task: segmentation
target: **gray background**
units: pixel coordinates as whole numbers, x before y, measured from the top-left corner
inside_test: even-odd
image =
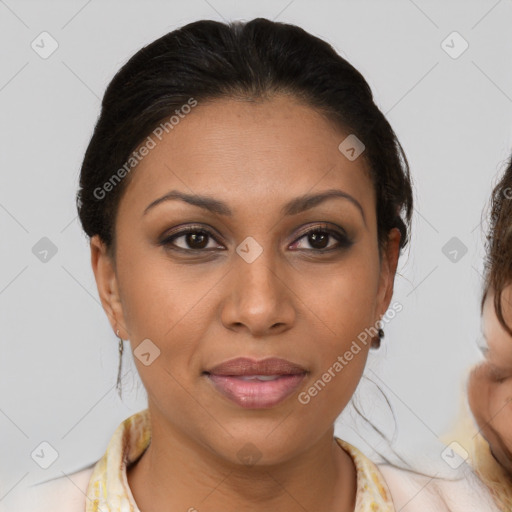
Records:
[[[88,242],[79,225],[74,204],[80,163],[95,122],[106,85],[124,62],[145,44],[186,23],[200,19],[249,19],[259,16],[296,24],[329,42],[365,76],[406,151],[414,178],[416,205],[411,249],[401,259],[394,297],[404,308],[387,327],[383,348],[371,356],[366,374],[385,391],[396,412],[398,429],[397,452],[427,454],[442,465],[440,437],[457,416],[468,368],[481,358],[476,344],[480,331],[479,307],[484,236],[481,216],[498,173],[511,148],[512,99],[512,1],[445,2],[409,1],[260,1],[192,0],[185,2],[72,0],[57,2],[0,0],[0,43],[2,62],[0,69],[0,223],[2,246],[0,281],[1,354],[0,361],[0,501],[7,502],[26,482],[44,480],[80,469],[100,459],[115,428],[126,417],[146,407],[146,397],[129,354],[124,358],[124,402],[116,396],[117,340],[100,305],[89,259]],[[349,409],[337,423],[336,433],[370,454],[386,447]],[[358,393],[368,417],[391,433],[391,415],[371,381],[364,380]],[[58,459],[47,469],[39,468],[30,455],[45,440],[58,451]],[[456,30],[470,45],[457,59],[447,54],[441,43]],[[60,46],[45,60],[30,45],[45,30]],[[44,263],[31,250],[45,236],[58,248],[56,254]],[[456,261],[451,261],[443,248],[454,236],[459,247]],[[455,52],[461,48],[459,40],[449,41]]]

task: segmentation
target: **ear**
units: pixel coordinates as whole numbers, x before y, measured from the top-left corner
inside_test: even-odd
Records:
[[[394,282],[400,250],[400,240],[401,236],[400,232],[397,228],[393,228],[389,233],[387,242],[381,257],[381,266],[379,287],[378,294],[377,311],[379,318],[387,311],[393,294]]]
[[[94,235],[90,240],[91,258],[91,263],[95,278],[100,299],[114,332],[119,331],[119,336],[124,339],[129,339],[129,334],[125,326],[125,322],[114,263],[110,255],[107,250],[107,246],[98,235]]]

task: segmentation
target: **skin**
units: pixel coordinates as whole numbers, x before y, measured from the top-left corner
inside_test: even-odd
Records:
[[[308,389],[350,346],[360,332],[377,321],[389,307],[399,251],[399,231],[393,228],[380,258],[377,241],[376,197],[363,157],[350,162],[337,148],[346,135],[314,110],[285,95],[257,102],[226,99],[200,104],[139,163],[120,203],[115,225],[118,247],[113,261],[98,236],[91,238],[91,259],[101,301],[113,327],[134,349],[148,337],[162,352],[148,367],[134,358],[147,393],[152,425],[152,443],[137,463],[128,469],[128,481],[136,502],[143,512],[197,509],[201,511],[236,510],[314,511],[354,510],[357,477],[351,457],[334,442],[334,422],[349,401],[362,375],[370,343],[365,347],[305,406],[297,400],[298,393]],[[304,366],[309,371],[298,392],[277,405],[266,409],[243,409],[219,394],[201,372],[238,355],[256,358],[281,357]],[[142,214],[150,203],[172,190],[210,196],[226,203],[233,211],[232,217],[212,213],[181,201],[166,201]],[[339,188],[360,203],[362,212],[347,198],[329,199],[304,212],[284,217],[280,210],[284,204],[298,196]],[[348,234],[353,244],[322,254],[304,231],[321,223]],[[158,244],[177,226],[185,228],[193,223],[211,231],[214,238],[202,239],[194,255],[194,240],[183,236],[173,242],[182,252]],[[248,264],[234,249],[250,235],[264,250],[256,260]],[[252,467],[242,464],[236,452],[251,442],[261,457]],[[330,236],[322,247],[338,247],[338,241]]]
[[[494,294],[491,289],[485,300],[482,315],[483,324],[482,329],[488,347],[485,351],[485,360],[474,369],[470,375],[468,385],[468,398],[471,409],[482,434],[489,444],[493,455],[512,477],[512,338],[500,323],[497,317],[494,307]],[[512,285],[503,289],[502,304],[504,318],[508,325],[512,325]]]

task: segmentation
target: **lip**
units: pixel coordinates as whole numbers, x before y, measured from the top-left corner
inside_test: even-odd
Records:
[[[210,369],[206,370],[206,373],[210,374],[228,376],[263,375],[289,375],[306,373],[306,369],[299,365],[288,360],[275,357],[263,359],[259,361],[246,357],[239,357],[224,362]]]
[[[269,358],[259,361],[243,357],[224,362],[203,373],[213,385],[217,391],[241,407],[257,409],[274,407],[290,396],[302,382],[307,372],[302,366],[280,358]],[[257,380],[246,380],[242,378],[255,375],[272,376],[279,376],[275,379],[263,381]]]

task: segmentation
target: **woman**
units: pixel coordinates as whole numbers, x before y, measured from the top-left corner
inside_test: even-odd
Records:
[[[148,409],[130,417],[116,430],[102,459],[82,471],[46,484],[34,501],[51,509],[71,511],[252,510],[320,511],[493,510],[481,486],[466,479],[445,483],[387,466],[379,468],[354,447],[334,436],[334,422],[352,397],[363,371],[370,346],[378,346],[383,333],[380,322],[390,304],[399,253],[406,246],[412,209],[412,191],[406,159],[391,127],[375,104],[365,78],[326,43],[294,26],[257,19],[247,23],[195,22],[162,37],[132,56],[110,83],[81,169],[78,212],[90,241],[92,266],[102,304],[121,345],[128,339],[148,398]]]
[[[491,490],[496,501],[503,511],[512,511],[512,233],[511,229],[512,209],[512,156],[503,175],[493,191],[492,197],[482,309],[482,331],[487,346],[484,350],[485,360],[472,371],[468,383],[468,393],[469,403],[479,430],[472,433],[473,452],[472,457],[478,473]]]

